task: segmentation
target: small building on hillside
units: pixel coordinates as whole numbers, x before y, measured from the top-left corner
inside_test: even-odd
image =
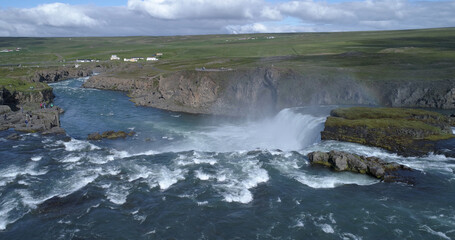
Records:
[[[158,61],[158,58],[154,57],[147,57],[146,61]]]
[[[163,56],[163,53],[156,53],[156,56]]]
[[[116,55],[112,55],[110,59],[111,60],[120,60],[120,58]]]
[[[123,60],[126,62],[136,62],[139,61],[135,58],[124,58]]]

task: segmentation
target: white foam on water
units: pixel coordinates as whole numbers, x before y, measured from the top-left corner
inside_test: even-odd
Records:
[[[204,164],[215,165],[218,161],[211,156],[203,153],[197,152],[193,152],[193,155],[189,157],[185,155],[181,154],[179,154],[179,156],[175,161],[176,164],[181,166],[196,165]]]
[[[46,168],[36,170],[37,166],[34,164],[28,164],[28,165],[24,167],[15,166],[11,166],[0,170],[0,186],[4,186],[9,183],[13,182],[18,176],[22,176],[26,175],[35,176],[45,175],[48,171]]]
[[[186,175],[187,171],[186,169],[169,169],[168,167],[160,165],[145,166],[141,165],[135,165],[137,164],[129,166],[127,177],[128,181],[131,182],[142,179],[144,181],[151,187],[149,188],[154,188],[158,186],[161,190],[165,190],[179,181],[184,180]]]
[[[19,180],[18,183],[19,184],[28,186],[29,185],[31,184],[23,180]]]
[[[56,181],[56,185],[51,187],[50,191],[43,193],[32,193],[26,190],[22,189],[16,191],[22,196],[21,200],[23,203],[31,208],[36,208],[36,206],[51,198],[56,197],[65,197],[73,193],[86,186],[90,183],[94,181],[99,175],[95,172],[101,169],[95,169],[91,172],[80,172],[66,178],[62,180]]]
[[[121,169],[119,169],[119,168],[115,166],[114,167],[108,166],[110,167],[104,168],[103,169],[99,174],[104,176],[107,175],[116,176],[120,174],[121,173]]]
[[[71,141],[67,142],[63,142],[66,151],[73,151],[92,150],[96,150],[101,148],[87,141],[84,141],[75,139],[71,139]]]
[[[224,201],[229,202],[237,202],[241,203],[246,204],[252,201],[253,200],[253,196],[251,192],[248,189],[232,184],[229,185],[225,185],[228,190],[229,188],[229,191],[222,194],[224,198]]]
[[[21,202],[25,205],[33,209],[37,207],[37,205],[38,205],[52,198],[57,196],[57,194],[53,194],[41,196],[32,196],[32,195],[29,191],[25,190],[21,189],[23,190],[17,190],[17,191],[21,196]]]
[[[340,237],[344,240],[362,240],[362,237],[359,237],[351,233],[344,233],[340,234]]]
[[[127,176],[129,182],[132,182],[139,179],[147,179],[152,173],[148,167],[147,169],[147,167],[134,164],[135,165],[130,166],[130,171]]]
[[[453,169],[455,169],[455,158],[450,158],[443,155],[433,154],[435,153],[430,153],[426,156],[420,157],[396,157],[395,159],[391,159],[383,158],[384,160],[393,161],[398,163],[420,171],[425,172],[429,170],[435,170],[442,173],[451,174],[453,173]]]
[[[186,172],[180,169],[177,169],[173,171],[168,169],[167,167],[162,167],[160,171],[159,172],[157,180],[159,186],[161,190],[165,190],[176,183],[180,180],[184,180],[185,179],[184,175]]]
[[[112,187],[111,187],[107,190],[106,195],[107,199],[113,203],[119,205],[121,205],[125,203],[129,194],[129,189],[131,188],[121,185],[117,185],[117,184]]]
[[[204,201],[200,202],[197,202],[197,205],[200,206],[208,205],[208,201]]]
[[[303,220],[298,219],[296,222],[296,223],[293,227],[303,228],[305,226],[303,222],[301,221]]]
[[[220,194],[224,197],[224,201],[229,202],[237,202],[245,204],[250,203],[253,199],[253,195],[250,190],[251,189],[257,187],[260,183],[264,183],[268,181],[269,177],[268,173],[257,160],[243,159],[235,163],[234,169],[224,168],[217,172],[217,176],[223,176],[222,179],[217,179],[220,182],[214,183],[215,188],[219,189]]]
[[[216,177],[216,180],[219,182],[225,182],[227,178],[227,176],[226,175],[221,173],[222,174],[218,174]]]
[[[65,163],[73,163],[77,162],[83,158],[80,156],[76,156],[72,154],[70,154],[66,156],[61,160],[60,161],[60,162]]]
[[[154,150],[149,150],[142,152],[135,153],[131,153],[127,151],[121,150],[111,149],[110,152],[111,155],[107,155],[106,160],[111,161],[118,159],[122,159],[131,157],[140,156],[150,156],[155,155],[161,153]]]
[[[419,230],[427,232],[431,234],[439,237],[443,239],[450,240],[452,239],[445,234],[445,233],[433,230],[433,229],[426,225],[421,225],[419,228]]]
[[[371,185],[379,182],[379,180],[366,176],[358,174],[344,173],[336,173],[332,175],[324,176],[307,174],[302,172],[301,174],[295,174],[294,179],[303,184],[308,186],[312,188],[333,188],[348,184],[365,185]]]
[[[196,170],[195,172],[195,176],[199,179],[203,181],[206,181],[212,178],[216,178],[213,175],[205,173],[201,170]]]
[[[0,208],[0,230],[5,230],[7,226],[8,225],[15,222],[16,221],[21,218],[11,219],[11,216],[8,214],[12,211],[17,207],[17,202],[15,202],[12,198],[11,200],[4,202],[1,203]]]
[[[33,156],[35,157],[31,157],[31,160],[36,162],[39,161],[44,157],[40,156]]]
[[[193,158],[193,160],[194,164],[198,165],[199,164],[205,164],[214,165],[218,162],[217,161],[216,159],[203,159]]]
[[[320,227],[322,231],[326,233],[330,233],[333,234],[334,232],[334,230],[332,226],[328,224],[314,224],[319,227]]]

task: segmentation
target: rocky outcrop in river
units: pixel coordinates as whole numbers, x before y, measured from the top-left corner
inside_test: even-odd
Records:
[[[125,138],[128,136],[132,136],[136,133],[135,132],[131,132],[127,133],[123,131],[117,131],[119,132],[113,131],[106,131],[102,133],[95,132],[88,135],[87,140],[94,140],[111,139]]]
[[[406,166],[393,162],[387,162],[375,157],[367,157],[340,151],[321,152],[317,151],[318,152],[312,152],[308,154],[309,161],[313,164],[326,166],[337,171],[346,171],[368,175],[387,182],[400,182],[413,183],[414,179],[410,176],[412,170]]]
[[[438,142],[453,138],[455,137],[451,128],[449,118],[438,113],[422,110],[394,108],[377,108],[356,107],[352,108],[341,108],[332,111],[325,123],[325,127],[321,134],[321,140],[334,140],[352,142],[370,146],[380,147],[404,156],[419,156],[428,154],[430,152],[437,152],[436,146]]]

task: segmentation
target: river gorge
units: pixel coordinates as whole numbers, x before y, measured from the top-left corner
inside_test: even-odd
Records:
[[[455,189],[455,159],[432,153],[419,157],[404,157],[378,148],[330,140],[321,141],[320,133],[329,114],[337,105],[298,107],[282,107],[278,87],[276,98],[276,114],[263,109],[267,117],[238,118],[180,113],[135,105],[124,92],[82,88],[83,83],[87,88],[92,80],[85,78],[77,78],[52,84],[55,96],[54,103],[66,110],[59,119],[67,135],[43,136],[36,133],[20,134],[21,141],[7,139],[13,130],[0,131],[0,153],[3,159],[15,159],[0,162],[0,239],[88,239],[101,238],[150,239],[186,238],[193,239],[235,238],[246,239],[451,239],[455,238],[455,206],[453,202]],[[361,155],[374,156],[410,167],[420,175],[415,184],[382,182],[369,176],[347,172],[337,172],[310,164],[307,155],[311,151],[341,150]],[[93,141],[86,140],[89,134],[109,130],[135,131],[134,135],[124,139]],[[165,83],[159,82],[157,87],[164,98],[174,94],[165,92]],[[199,83],[197,92],[215,88],[207,82]],[[274,100],[273,90],[267,90],[270,94],[257,94]],[[210,102],[210,95],[204,95],[207,99],[199,98],[199,102]],[[130,92],[136,104],[134,91],[142,88],[138,86]],[[261,79],[259,85],[273,84]],[[176,79],[166,84],[179,84]]]

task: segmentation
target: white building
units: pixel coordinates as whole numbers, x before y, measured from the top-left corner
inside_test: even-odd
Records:
[[[116,55],[112,55],[110,59],[111,60],[120,60],[120,58]]]
[[[147,59],[145,60],[150,61],[158,61],[158,58],[154,57],[147,57]]]
[[[127,59],[129,58],[124,58],[124,61],[127,62],[136,62],[139,61],[135,58],[133,58]]]

